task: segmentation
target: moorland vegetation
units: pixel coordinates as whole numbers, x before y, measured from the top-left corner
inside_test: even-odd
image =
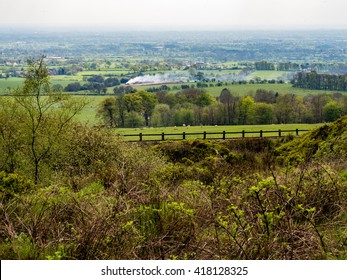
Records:
[[[346,116],[310,132],[301,138],[288,137],[275,140],[267,139],[247,139],[228,141],[187,140],[143,145],[125,142],[106,127],[91,127],[73,119],[86,103],[55,91],[50,86],[48,72],[42,60],[31,62],[23,88],[18,89],[0,102],[0,259],[264,259],[347,259],[346,209],[347,191],[346,147],[347,121]]]

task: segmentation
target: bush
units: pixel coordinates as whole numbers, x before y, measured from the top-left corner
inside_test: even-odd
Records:
[[[0,200],[7,200],[16,196],[19,194],[24,193],[35,188],[33,187],[35,186],[33,182],[17,174],[6,174],[4,171],[0,172]]]

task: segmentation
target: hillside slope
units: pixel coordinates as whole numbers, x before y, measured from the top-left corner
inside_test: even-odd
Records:
[[[324,125],[307,133],[302,137],[295,139],[283,145],[276,150],[276,155],[283,160],[287,162],[295,163],[307,160],[313,158],[325,160],[332,159],[347,159],[347,116],[346,116],[339,119],[333,123]]]

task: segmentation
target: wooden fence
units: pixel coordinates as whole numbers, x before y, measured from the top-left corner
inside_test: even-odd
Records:
[[[137,134],[130,134],[120,135],[131,141],[137,142],[140,141],[154,141],[177,140],[184,140],[188,138],[201,139],[222,140],[239,138],[254,137],[260,138],[267,137],[283,137],[290,134],[298,136],[300,132],[306,132],[310,130],[297,129],[293,130],[280,130],[276,130],[262,131],[264,130],[256,131],[251,131],[229,132],[225,131],[219,132],[205,132],[207,131],[189,133],[185,132],[179,133],[165,133],[149,134],[141,132]]]

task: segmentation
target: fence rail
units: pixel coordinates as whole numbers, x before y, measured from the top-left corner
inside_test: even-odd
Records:
[[[280,130],[276,130],[262,131],[264,130],[256,131],[249,131],[229,132],[225,131],[219,132],[205,132],[207,131],[199,132],[195,132],[189,133],[185,132],[179,133],[161,133],[151,134],[141,132],[137,134],[130,134],[120,135],[131,141],[135,142],[142,141],[154,141],[177,140],[184,140],[189,138],[202,139],[222,140],[239,138],[254,137],[262,138],[269,137],[283,137],[290,134],[299,136],[300,132],[305,132],[310,131],[305,129],[285,130],[278,129]],[[194,135],[196,137],[190,137]]]

